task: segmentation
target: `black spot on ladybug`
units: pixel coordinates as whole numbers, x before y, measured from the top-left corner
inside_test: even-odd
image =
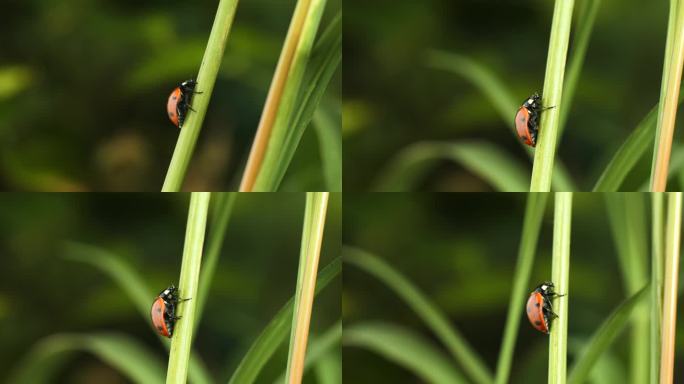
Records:
[[[159,313],[161,313],[161,308],[159,307],[157,307],[156,311]]]
[[[174,100],[178,99],[177,98],[175,95],[171,98]]]
[[[535,325],[540,326],[541,324],[541,323],[538,319],[536,322],[535,320]]]
[[[540,304],[539,303],[535,303],[535,305],[538,309],[540,306]]]
[[[160,326],[159,326],[156,328],[160,331],[162,331],[163,328]]]

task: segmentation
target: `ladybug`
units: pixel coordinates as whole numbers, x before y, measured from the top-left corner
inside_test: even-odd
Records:
[[[554,288],[554,284],[551,282],[543,282],[531,293],[526,306],[526,310],[528,318],[533,327],[541,332],[548,334],[550,327],[550,320],[554,319],[558,317],[552,310],[551,298],[565,296],[555,293]]]
[[[153,303],[151,309],[151,315],[152,323],[154,327],[160,335],[170,338],[173,334],[175,322],[181,317],[175,317],[176,307],[179,302],[190,300],[191,299],[179,299],[177,295],[178,290],[173,284],[160,293]]]
[[[542,108],[541,101],[541,96],[536,92],[524,101],[522,105],[518,110],[515,117],[515,124],[518,135],[524,143],[532,147],[536,146],[538,131],[539,117],[542,111],[553,108],[555,107]]]
[[[203,92],[196,92],[195,89],[197,83],[194,79],[186,80],[173,90],[169,96],[167,103],[167,111],[170,121],[179,128],[181,128],[184,122],[188,112],[188,110],[194,111],[191,106],[191,102],[193,94],[200,94]]]

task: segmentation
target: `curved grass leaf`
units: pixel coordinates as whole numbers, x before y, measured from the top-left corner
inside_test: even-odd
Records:
[[[35,345],[6,382],[13,384],[28,384],[57,382],[59,371],[68,361],[75,352],[89,352],[113,367],[131,382],[142,383],[159,384],[163,383],[164,371],[161,361],[153,357],[154,353],[135,340],[123,334],[57,334],[44,339]]]
[[[341,192],[343,175],[342,166],[342,148],[341,125],[341,116],[324,108],[319,108],[314,115],[313,120],[313,124],[318,137],[323,173],[327,190],[331,192]]]
[[[66,242],[65,247],[65,259],[86,263],[100,270],[110,277],[129,298],[145,321],[149,325],[149,310],[151,303],[151,299],[157,293],[148,288],[141,276],[135,272],[131,266],[126,263],[119,257],[108,251],[98,247],[75,242]],[[190,360],[189,372],[190,382],[197,384],[206,384],[212,381],[202,361],[193,353]],[[170,346],[169,340],[159,335],[158,339],[168,350]]]
[[[229,381],[232,384],[250,384],[255,381],[264,365],[266,364],[278,347],[285,341],[290,332],[292,321],[294,302],[292,297],[278,312],[252,344]],[[316,295],[325,288],[341,271],[341,258],[339,256],[320,271],[316,285]]]
[[[465,56],[441,51],[433,50],[428,53],[428,64],[434,68],[451,72],[463,77],[479,89],[490,101],[497,111],[502,121],[527,155],[531,162],[534,156],[534,150],[521,142],[518,137],[513,122],[515,112],[520,105],[520,100],[516,100],[507,86],[491,71],[483,65]],[[557,161],[555,167],[552,182],[555,191],[573,191],[577,189],[562,162]]]
[[[373,351],[404,368],[413,372],[425,382],[437,384],[455,384],[468,382],[459,372],[454,369],[450,360],[440,351],[431,345],[429,341],[410,330],[399,326],[385,323],[365,323],[345,326],[343,341],[344,345],[364,348]]]
[[[383,172],[375,189],[379,191],[403,191],[412,190],[414,185],[440,160],[450,160],[461,165],[490,184],[495,190],[507,192],[526,191],[529,178],[529,173],[514,159],[494,145],[484,142],[467,142],[457,143],[435,142],[420,142],[412,145],[401,151]]]
[[[447,316],[416,287],[406,278],[388,264],[378,257],[360,249],[347,246],[343,246],[343,253],[344,261],[361,269],[370,274],[385,284],[399,296],[418,316],[446,346],[451,354],[462,366],[467,375],[474,381],[478,383],[490,383],[494,381],[492,375],[484,363],[462,335],[450,323]]]
[[[654,139],[657,115],[657,106],[651,110],[637,126],[635,130],[631,133],[615,154],[601,175],[593,189],[594,192],[613,192],[618,191],[625,178],[644,154],[646,150],[650,148]]]
[[[341,12],[338,12],[320,38],[313,50],[311,60],[305,77],[302,82],[300,94],[288,128],[285,133],[282,145],[278,152],[273,152],[276,156],[266,155],[262,171],[257,179],[257,186],[263,190],[276,191],[281,183],[304,133],[311,121],[327,88],[341,61],[342,53],[342,31]],[[341,132],[337,130],[337,135],[341,137]]]
[[[338,350],[330,352],[322,356],[315,366],[315,376],[318,384],[342,384],[342,358],[339,348]]]
[[[625,328],[637,304],[644,298],[648,296],[649,288],[648,283],[645,287],[631,297],[620,304],[602,324],[589,341],[578,358],[570,372],[567,383],[574,384],[584,383],[592,368],[602,354],[609,346],[620,332]]]

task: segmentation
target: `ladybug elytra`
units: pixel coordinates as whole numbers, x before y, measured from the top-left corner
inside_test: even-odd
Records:
[[[173,284],[160,293],[153,303],[151,309],[151,315],[152,323],[156,331],[161,335],[170,338],[173,334],[175,323],[180,317],[175,316],[177,303],[189,300],[191,299],[179,299],[178,295],[178,289]]]
[[[551,298],[565,296],[555,293],[554,288],[554,284],[551,282],[543,282],[531,293],[526,306],[526,312],[529,320],[533,327],[541,332],[548,334],[550,329],[550,321],[558,317],[552,310]]]
[[[203,92],[196,92],[195,89],[197,83],[194,79],[189,80],[185,81],[173,90],[169,96],[167,103],[167,110],[168,116],[172,123],[179,128],[181,128],[187,116],[188,110],[193,111],[191,104],[192,97],[195,93],[199,94]]]
[[[538,134],[539,117],[542,111],[553,108],[553,107],[542,108],[541,96],[536,92],[524,101],[522,105],[518,110],[515,117],[515,124],[518,135],[523,142],[531,147],[535,147],[536,145]]]

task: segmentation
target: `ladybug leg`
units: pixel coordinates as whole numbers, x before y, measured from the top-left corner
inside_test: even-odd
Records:
[[[179,303],[182,302],[191,300],[193,298],[189,298],[181,299],[179,297],[178,301]]]
[[[195,112],[197,111],[193,109],[189,103],[187,106],[187,108],[191,111]]]
[[[540,112],[555,108],[557,106],[550,106],[552,107],[548,107],[542,108],[539,110]]]

